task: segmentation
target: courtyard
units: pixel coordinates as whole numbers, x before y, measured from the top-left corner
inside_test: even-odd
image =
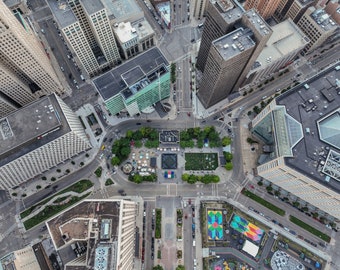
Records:
[[[216,153],[185,153],[185,162],[186,160],[185,166],[185,170],[195,170],[199,171],[206,170],[215,170],[218,166],[218,154]]]

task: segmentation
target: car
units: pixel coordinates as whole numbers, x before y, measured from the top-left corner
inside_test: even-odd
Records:
[[[112,173],[115,174],[117,173],[115,169],[112,169]]]
[[[139,122],[137,123],[135,124],[137,125],[141,125],[141,123]]]
[[[197,266],[197,260],[195,259],[193,260],[194,266]]]
[[[113,140],[113,138],[110,138],[109,140],[110,144]]]
[[[64,71],[64,69],[61,65],[60,68],[63,73]]]
[[[254,211],[254,208],[250,206],[248,208],[250,211]]]
[[[268,97],[266,96],[264,96],[263,95],[262,100],[264,100]]]
[[[106,136],[103,140],[104,144],[107,140],[107,137]]]
[[[152,261],[154,258],[154,253],[152,251],[151,256]]]
[[[194,43],[195,41],[195,39],[191,39],[191,43]]]
[[[303,240],[305,238],[303,236],[299,235],[297,236],[298,238]]]
[[[282,89],[279,88],[275,90],[277,91],[275,92],[278,92]]]
[[[109,171],[110,167],[109,163],[105,164],[107,165],[107,168]]]
[[[284,231],[285,230],[289,232],[291,230],[287,227],[284,227]]]
[[[146,212],[144,210],[143,215],[144,216],[146,216]]]
[[[74,86],[77,88],[75,89],[79,89],[79,86],[78,85]]]

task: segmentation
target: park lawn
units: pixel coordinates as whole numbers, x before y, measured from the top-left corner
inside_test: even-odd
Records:
[[[285,214],[285,211],[282,209],[268,202],[264,199],[256,195],[248,190],[244,189],[241,193],[253,200],[257,202],[271,210],[276,213],[282,216],[286,215]]]
[[[90,180],[86,179],[83,179],[66,188],[57,193],[50,197],[32,206],[26,210],[20,213],[20,215],[21,219],[22,219],[31,214],[34,210],[37,207],[45,204],[56,196],[71,191],[78,193],[81,193],[90,188],[94,185],[93,184]]]
[[[185,166],[185,170],[215,170],[218,166],[218,157],[217,153],[185,153],[185,162],[186,160]]]
[[[60,205],[49,205],[45,207],[43,211],[39,212],[38,214],[27,220],[23,222],[24,225],[26,230],[30,229],[53,216],[67,208],[80,201],[84,198],[88,196],[90,193],[88,193],[80,197],[75,196],[71,197],[70,201],[67,203]]]
[[[313,234],[323,240],[329,243],[331,239],[331,237],[326,234],[325,234],[313,227],[297,218],[293,216],[291,216],[289,217],[290,221],[304,229],[309,232]]]

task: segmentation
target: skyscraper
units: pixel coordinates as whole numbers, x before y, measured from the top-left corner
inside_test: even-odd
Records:
[[[194,3],[194,11],[193,16],[197,19],[199,20],[202,19],[205,12],[206,7],[209,1],[210,0],[195,0]]]
[[[247,10],[252,9],[256,9],[261,16],[265,19],[267,19],[271,17],[274,13],[278,6],[281,0],[247,0],[245,4],[246,11]]]
[[[60,95],[65,92],[55,73],[55,72],[41,44],[36,37],[24,18],[17,11],[14,15],[11,10],[5,5],[3,1],[0,1],[0,96],[0,117],[16,109],[29,103],[42,96],[50,94],[54,92]]]
[[[198,93],[198,97],[205,108],[210,107],[229,96],[232,92],[236,92],[245,80],[248,73],[259,55],[265,46],[272,33],[272,30],[255,10],[250,10],[242,14],[238,7],[226,13],[221,13],[219,17],[230,19],[234,16],[234,21],[224,24],[225,29],[228,28],[227,34],[213,41],[206,58],[206,62],[200,61],[204,69],[202,79]],[[212,35],[206,34],[207,41]],[[216,22],[218,14],[213,18]],[[223,32],[220,28],[216,32]],[[201,48],[199,53],[204,52]],[[208,31],[212,32],[215,30],[211,29]],[[234,27],[237,27],[235,32]]]
[[[294,23],[297,23],[307,9],[309,7],[315,4],[316,0],[281,0],[274,14],[274,17],[279,21],[281,21],[287,18],[288,18],[292,19]]]
[[[88,74],[92,76],[99,74],[103,71],[107,70],[120,63],[121,60],[113,32],[111,27],[106,9],[100,0],[70,0],[67,2],[59,2],[51,0],[48,3],[59,26],[65,37]]]

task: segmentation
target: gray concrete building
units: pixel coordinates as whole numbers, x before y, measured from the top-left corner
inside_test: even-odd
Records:
[[[57,95],[53,94],[42,98],[0,119],[0,189],[9,189],[19,185],[48,170],[82,152],[92,147],[78,118],[66,104]]]

